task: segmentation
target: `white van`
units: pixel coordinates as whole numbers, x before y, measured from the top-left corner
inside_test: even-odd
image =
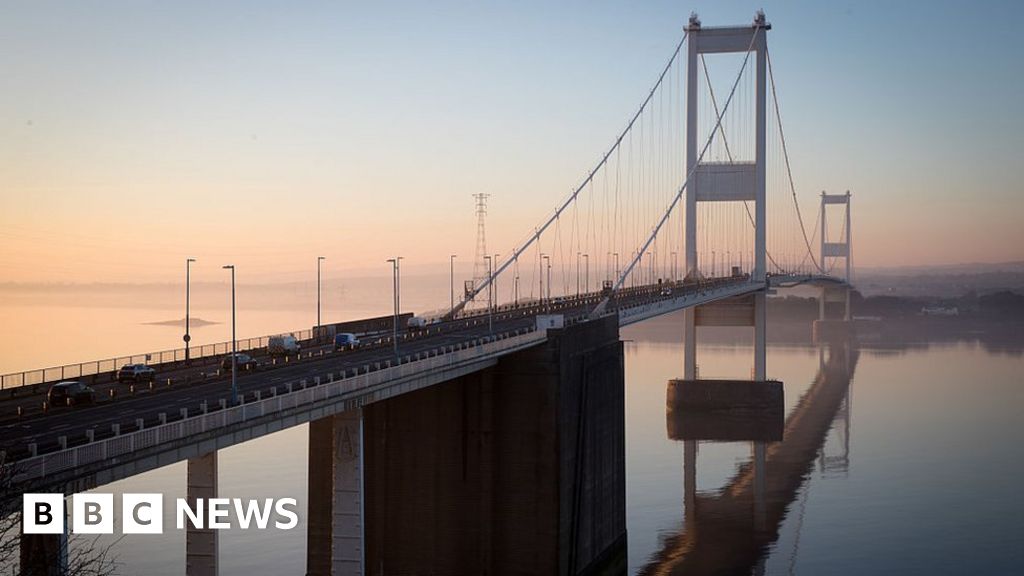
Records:
[[[407,322],[407,328],[411,330],[417,330],[422,329],[426,327],[428,323],[426,318],[418,316],[414,316],[409,318]]]
[[[273,336],[269,338],[267,347],[269,355],[289,355],[298,353],[300,350],[300,346],[296,338],[291,335],[281,335],[279,336]]]

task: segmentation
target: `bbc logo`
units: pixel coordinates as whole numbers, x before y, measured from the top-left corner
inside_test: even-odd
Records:
[[[290,530],[298,525],[297,501],[293,498],[243,500],[238,498],[223,498],[197,499],[191,503],[183,498],[177,498],[173,507],[176,529],[187,529],[189,524],[196,529],[228,529],[235,525],[245,530],[252,526],[262,531],[271,526],[277,529]],[[123,493],[121,497],[120,531],[124,534],[163,534],[164,506],[163,495],[155,493]],[[107,493],[77,493],[72,498],[72,531],[77,534],[112,534],[115,530],[115,518],[114,495]],[[62,534],[65,530],[65,497],[59,493],[23,494],[23,532],[27,534]]]
[[[72,531],[77,534],[110,534],[114,532],[114,495],[103,493],[90,494],[78,493],[72,499]],[[64,534],[65,504],[64,496],[58,493],[32,494],[23,494],[23,531],[27,534]],[[158,534],[163,532],[163,494],[122,494],[121,531],[126,534]]]

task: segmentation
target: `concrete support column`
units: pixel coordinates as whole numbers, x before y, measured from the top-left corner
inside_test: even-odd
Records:
[[[692,307],[684,309],[684,357],[683,378],[686,380],[695,380],[697,377],[696,352],[696,309]]]
[[[199,529],[194,527],[191,522],[187,522],[186,543],[186,575],[191,576],[216,576],[218,572],[218,531],[207,528]],[[197,509],[197,500],[201,498],[204,503],[200,509],[204,514],[208,508],[209,498],[217,498],[218,463],[217,452],[213,451],[199,457],[187,461],[187,499],[193,510]]]
[[[350,575],[361,575],[363,571],[363,500],[362,496],[363,423],[361,410],[351,410],[334,416],[334,443],[335,447],[332,546],[332,572],[335,576]]]
[[[844,290],[845,294],[845,311],[844,318],[848,323],[851,319],[851,291],[848,287]]]
[[[766,379],[766,295],[764,291],[754,294],[754,380],[764,382]]]
[[[63,576],[67,572],[68,566],[67,504],[66,503],[63,510],[65,531],[61,534],[21,534],[19,545],[20,564],[21,574],[28,576]]]
[[[324,576],[361,575],[363,571],[363,522],[362,467],[363,444],[362,411],[357,409],[311,422],[309,426],[308,524],[307,547],[307,576]]]
[[[819,296],[819,320],[826,320],[826,307],[827,289],[824,285],[820,287]]]

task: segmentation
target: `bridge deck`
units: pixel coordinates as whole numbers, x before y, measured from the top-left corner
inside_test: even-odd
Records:
[[[217,437],[218,433],[207,429],[215,412],[226,436],[237,432],[230,426],[257,414],[263,423],[277,419],[288,424],[248,426],[243,440],[305,422],[284,399],[288,388],[303,393],[314,408],[321,402],[334,402],[341,394],[346,402],[373,402],[375,397],[365,395],[371,387],[399,390],[411,377],[430,382],[450,368],[451,356],[444,362],[432,361],[437,357],[460,353],[458,362],[483,368],[487,362],[520,348],[513,346],[479,346],[486,340],[496,340],[496,345],[519,337],[523,346],[543,342],[544,336],[533,331],[538,314],[563,314],[568,323],[582,321],[603,295],[592,293],[520,306],[507,306],[496,310],[489,323],[487,311],[470,312],[457,319],[406,335],[400,349],[401,359],[395,359],[389,338],[381,336],[357,350],[334,352],[325,346],[311,350],[299,361],[275,364],[239,375],[238,389],[246,403],[238,409],[219,409],[229,396],[230,384],[226,375],[197,378],[197,367],[183,368],[171,375],[171,386],[162,379],[152,392],[145,390],[88,407],[55,409],[40,413],[41,394],[18,396],[0,400],[0,422],[4,422],[0,447],[21,473],[36,479],[53,475],[58,470],[74,470],[82,467],[79,458],[105,459],[101,443],[114,441],[127,446],[118,458],[120,466],[136,458],[148,458],[163,465],[188,456],[179,451],[183,444]],[[612,301],[612,309],[623,325],[690,307],[765,289],[765,283],[750,282],[746,277],[708,279],[699,283],[667,283],[623,289]],[[346,381],[357,376],[362,379],[358,390],[351,384],[335,385],[332,392],[316,392],[315,382]],[[174,439],[160,437],[165,422],[182,424]],[[123,437],[145,431],[148,440],[137,446]],[[389,376],[366,376],[379,370],[388,372]],[[25,416],[15,416],[20,405]],[[68,473],[61,473],[60,480],[67,480]]]

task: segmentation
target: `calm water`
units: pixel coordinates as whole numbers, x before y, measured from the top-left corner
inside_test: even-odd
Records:
[[[909,347],[862,348],[849,391],[846,418],[837,417],[811,472],[791,503],[762,565],[766,574],[1024,574],[1024,499],[1019,491],[1024,470],[1024,358],[1018,353],[964,343]],[[682,373],[681,317],[668,316],[625,329],[626,376],[628,565],[630,573],[673,572],[658,562],[684,532],[682,443],[666,437],[666,382]],[[220,452],[220,494],[241,497],[297,497],[305,509],[307,430],[304,425]],[[223,531],[220,535],[221,574],[300,574],[304,572],[305,532],[296,531]],[[98,348],[124,350],[123,342],[145,343],[140,352],[176,337],[180,329],[140,324],[174,317],[165,310],[119,310],[119,328],[83,348],[76,338],[25,352],[29,357],[88,358]],[[184,533],[171,529],[161,536],[124,536],[113,545],[121,574],[181,574],[184,570]],[[808,345],[774,343],[768,351],[768,374],[785,382],[787,413],[812,384],[820,366],[817,350]],[[749,443],[700,443],[696,484],[701,495],[715,495],[751,457]],[[753,351],[735,331],[709,335],[697,354],[702,376],[749,377]],[[169,499],[185,496],[185,464],[180,463],[101,488],[104,492],[164,492]],[[250,317],[245,336],[306,327],[293,313],[267,313]],[[220,325],[193,331],[201,343],[221,338],[224,328]],[[5,322],[1,341],[41,328],[14,330]],[[64,315],[84,317],[101,312],[68,308]],[[3,365],[16,363],[5,355]]]

